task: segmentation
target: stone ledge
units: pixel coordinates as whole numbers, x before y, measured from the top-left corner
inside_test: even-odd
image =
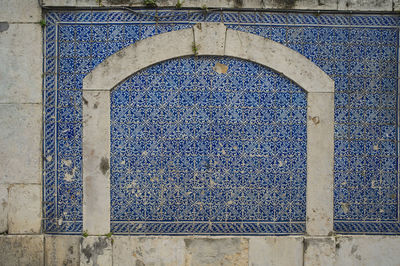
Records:
[[[336,10],[359,11],[393,11],[392,4],[396,4],[398,0],[379,0],[381,1],[371,0],[364,1],[358,0],[337,0],[333,1],[327,0],[300,0],[294,1],[272,0],[263,1],[261,0],[206,0],[184,0],[182,6],[184,8],[191,8],[195,7],[199,8],[206,6],[209,8],[244,8],[296,10]],[[70,7],[74,6],[81,7],[98,7],[100,3],[96,0],[42,0],[44,6],[65,7]],[[101,6],[112,7],[122,6],[143,7],[143,0],[101,0]],[[177,5],[177,0],[158,0],[156,4],[160,7],[169,7],[173,8]]]

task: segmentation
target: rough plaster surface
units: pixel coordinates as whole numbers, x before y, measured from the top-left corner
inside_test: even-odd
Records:
[[[248,252],[249,246],[248,239],[244,238],[231,238],[211,239],[195,238],[193,239],[186,239],[184,240],[186,248],[185,265],[190,265],[194,266],[201,265],[248,265]]]
[[[90,234],[106,234],[110,232],[110,138],[110,91],[84,91],[83,96],[84,100],[83,109],[83,178],[83,226],[85,231]]]
[[[251,237],[249,240],[249,265],[254,266],[273,266],[277,265],[282,266],[303,266],[303,237],[279,237]]]
[[[392,11],[392,0],[200,0],[187,0],[183,2],[182,7],[198,7],[206,6],[209,8],[215,7],[220,8],[237,8],[282,9],[297,9],[302,10],[306,9],[313,10],[340,10],[367,11]],[[95,0],[43,0],[43,4],[47,6],[98,6],[99,2]],[[104,6],[132,6],[136,7],[143,6],[143,1],[139,0],[102,0],[101,3]],[[158,0],[157,5],[161,7],[175,7],[177,0]],[[398,0],[393,0],[395,2]]]
[[[105,266],[112,265],[112,242],[110,238],[103,236],[90,236],[81,238],[80,255],[80,265]]]
[[[21,105],[15,104],[0,104],[0,123],[1,127],[0,134],[0,184],[29,183],[34,183],[39,184],[41,177],[41,169],[40,165],[41,159],[41,148],[40,143],[41,133],[41,106],[38,104],[25,104]]]
[[[29,265],[36,266],[43,265],[43,235],[38,235],[34,236],[34,235],[29,236],[25,235],[26,236],[0,236],[0,266],[14,266]]]
[[[0,21],[15,22],[39,22],[41,18],[41,11],[39,7],[39,2],[36,0],[0,0],[0,5],[1,9],[0,14]]]
[[[0,234],[6,232],[7,232],[8,228],[8,185],[0,185]]]
[[[45,265],[65,265],[78,266],[80,263],[80,242],[81,236],[65,236],[49,235],[45,235]]]
[[[9,189],[9,200],[8,223],[8,232],[11,234],[40,233],[41,223],[41,185],[27,184],[29,185],[11,185]]]
[[[42,37],[41,26],[38,24],[9,24],[3,21],[0,25],[0,61],[2,62],[0,65],[0,103],[41,103],[42,97],[42,81],[41,77],[42,71]],[[1,9],[0,14],[5,10],[1,0],[0,5]],[[20,6],[25,7],[25,5],[21,5],[21,1],[15,1]],[[32,13],[27,11],[26,14]],[[25,1],[28,3],[32,1]]]
[[[162,265],[167,266],[184,265],[185,259],[185,243],[183,238],[175,237],[143,237],[121,236],[113,236],[113,265],[119,266],[152,265]]]

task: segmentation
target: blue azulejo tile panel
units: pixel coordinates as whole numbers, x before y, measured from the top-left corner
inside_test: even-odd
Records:
[[[44,37],[43,117],[44,122],[43,137],[44,231],[48,233],[80,233],[82,229],[82,152],[81,148],[82,114],[82,80],[92,69],[113,53],[135,42],[160,33],[188,28],[200,21],[222,22],[230,28],[255,34],[271,39],[299,52],[323,69],[335,82],[335,169],[334,208],[335,231],[342,233],[399,233],[398,140],[398,38],[399,15],[350,15],[324,14],[317,16],[310,14],[254,12],[225,12],[137,10],[133,12],[121,11],[56,11],[47,13]],[[214,223],[208,227],[208,220],[193,224],[182,224],[178,231],[200,231],[228,234],[234,232],[283,232],[290,233],[304,231],[304,226],[297,227],[292,223],[290,228],[283,224],[273,223],[224,224]],[[149,232],[146,221],[137,224],[126,223],[124,229],[114,227],[113,231],[136,232]],[[168,233],[170,223],[157,220],[152,224],[154,232]],[[287,102],[282,98],[281,108],[286,110]],[[172,78],[176,75],[170,68]],[[242,82],[238,89],[245,88]],[[152,101],[159,99],[153,95]],[[194,101],[189,96],[188,103]]]
[[[305,228],[306,164],[306,93],[283,76],[254,63],[232,58],[206,57],[189,57],[166,61],[140,71],[121,84],[111,92],[111,221],[113,233],[140,234],[274,234],[303,233]],[[221,75],[214,70],[217,65],[228,69]]]

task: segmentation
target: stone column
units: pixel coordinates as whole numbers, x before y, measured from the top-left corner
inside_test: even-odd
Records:
[[[110,232],[110,91],[91,91],[83,90],[83,97],[83,155],[83,229],[90,235],[106,234]]]

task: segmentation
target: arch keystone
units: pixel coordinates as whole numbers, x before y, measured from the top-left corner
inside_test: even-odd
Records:
[[[209,55],[224,56],[225,45],[226,27],[223,23],[198,23],[193,27],[194,35],[194,44],[198,50],[197,55]]]

